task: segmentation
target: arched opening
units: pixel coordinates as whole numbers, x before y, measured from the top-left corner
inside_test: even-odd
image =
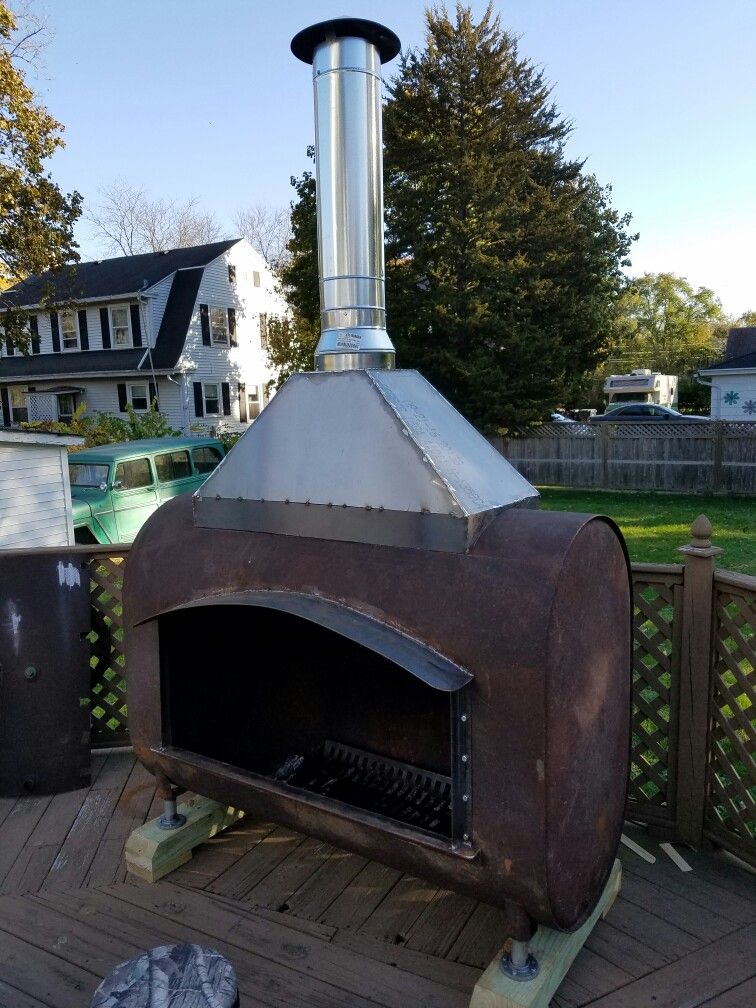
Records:
[[[218,604],[194,606],[164,614],[159,619],[165,744],[222,762],[285,787],[323,796],[450,839],[462,830],[455,815],[454,766],[460,765],[453,715],[470,677],[428,648],[381,624],[328,602],[311,618],[258,603],[250,604]]]

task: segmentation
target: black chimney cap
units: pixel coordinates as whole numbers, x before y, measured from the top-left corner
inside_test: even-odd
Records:
[[[315,48],[320,44],[330,39],[349,37],[362,38],[377,46],[382,63],[390,62],[399,52],[402,44],[396,34],[389,29],[375,22],[358,18],[339,18],[318,23],[302,30],[293,37],[291,44],[291,50],[296,57],[306,63],[312,64]]]

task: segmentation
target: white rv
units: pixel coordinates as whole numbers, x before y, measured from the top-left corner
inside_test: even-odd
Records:
[[[607,411],[625,402],[635,402],[650,403],[672,407],[676,407],[678,396],[678,377],[674,375],[666,375],[654,372],[649,369],[636,369],[628,374],[607,376],[604,385],[604,392],[607,396]]]

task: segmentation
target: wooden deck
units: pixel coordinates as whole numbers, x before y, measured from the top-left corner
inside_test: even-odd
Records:
[[[248,817],[198,850],[191,862],[153,886],[126,877],[121,850],[130,831],[157,812],[152,779],[128,752],[93,758],[93,783],[88,790],[47,798],[0,799],[0,1008],[86,1008],[99,979],[115,965],[149,946],[180,940],[198,941],[222,951],[236,966],[244,1007],[366,1008],[370,1005],[397,1008],[463,1008],[480,973],[504,939],[499,912],[327,844]],[[682,874],[641,830],[631,835],[658,856],[652,866],[623,848],[624,890],[605,921],[599,923],[552,1002],[553,1008],[704,1008],[752,1008],[756,1003],[756,888],[754,876],[719,855],[684,853],[695,871]]]

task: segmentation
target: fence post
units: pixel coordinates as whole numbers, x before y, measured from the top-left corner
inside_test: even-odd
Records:
[[[710,682],[712,653],[713,593],[715,558],[723,551],[711,544],[712,525],[703,513],[692,522],[690,544],[678,548],[685,557],[683,589],[679,705],[677,779],[676,798],[676,833],[679,841],[699,846],[702,841],[706,778]]]
[[[599,430],[600,477],[600,487],[604,489],[609,489],[609,423],[598,424]]]
[[[717,493],[721,491],[722,487],[723,447],[724,423],[720,420],[715,420],[714,425],[713,460],[712,473],[712,493]]]

